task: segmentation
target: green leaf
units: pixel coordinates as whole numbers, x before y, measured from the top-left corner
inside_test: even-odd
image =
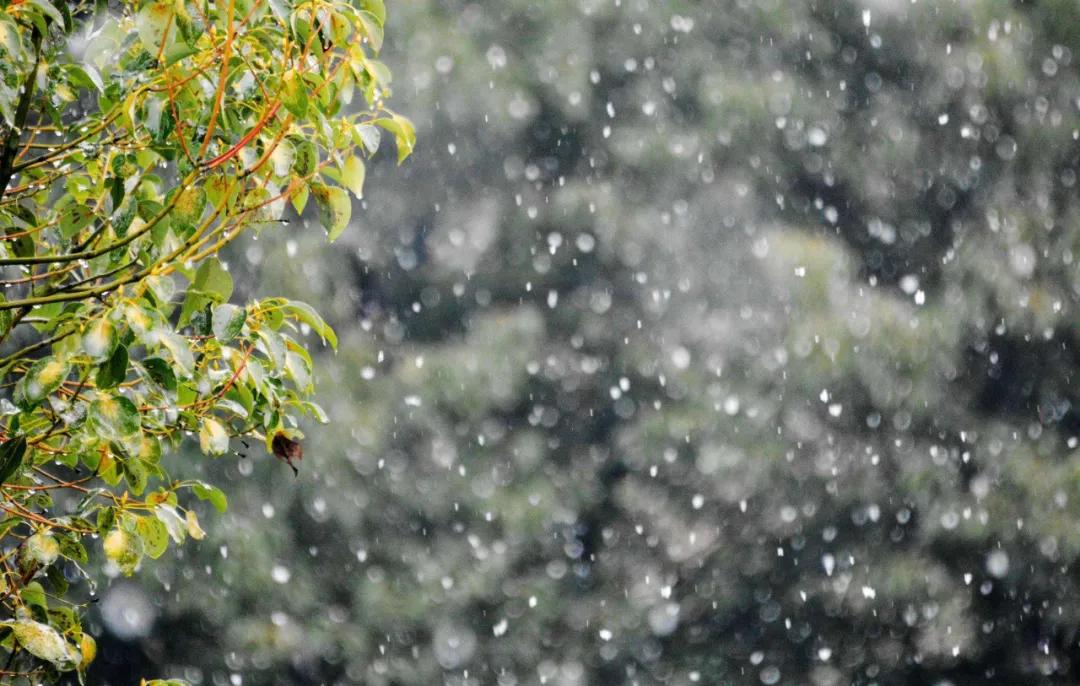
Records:
[[[308,108],[308,100],[307,87],[301,74],[294,69],[290,69],[282,78],[282,102],[288,111],[298,118],[305,118]]]
[[[21,465],[26,451],[27,445],[25,436],[19,435],[3,443],[0,447],[0,483],[7,483],[10,478],[14,475]]]
[[[203,261],[196,272],[195,278],[187,292],[181,311],[179,325],[184,326],[189,322],[192,314],[206,305],[212,303],[221,303],[227,301],[233,292],[233,278],[216,257]]]
[[[10,330],[13,322],[12,309],[0,310],[0,337],[5,337]],[[6,300],[1,293],[0,296],[0,303],[5,302]]]
[[[43,587],[37,581],[32,581],[25,586],[19,594],[24,604],[28,606],[41,608],[47,611],[47,598]]]
[[[99,533],[103,535],[113,527],[116,519],[116,508],[108,507],[104,507],[98,511],[96,519],[96,526]]]
[[[295,158],[295,150],[292,144],[288,139],[284,139],[277,144],[270,156],[270,162],[276,176],[283,177],[288,175],[293,166]]]
[[[261,328],[256,332],[260,340],[259,349],[266,354],[274,368],[279,368],[284,365],[286,349],[283,337],[275,331],[265,328]]]
[[[18,98],[16,91],[0,80],[0,113],[3,117],[7,126],[11,127],[15,125],[15,109]]]
[[[129,440],[141,432],[139,411],[132,401],[124,396],[100,394],[91,404],[88,413],[88,419],[93,427],[105,440],[121,442]]]
[[[377,16],[370,12],[361,10],[357,14],[362,26],[367,39],[373,50],[376,52],[380,51],[382,46],[384,37],[382,23]]]
[[[122,383],[126,377],[129,359],[127,346],[117,345],[108,360],[99,367],[95,379],[95,384],[100,389],[111,389]]]
[[[211,336],[213,331],[212,320],[212,308],[208,301],[203,307],[191,314],[190,323],[195,335],[202,336]]]
[[[385,25],[386,17],[386,12],[384,0],[362,0],[361,4],[364,9],[373,15],[380,25]]]
[[[149,471],[146,463],[139,459],[132,458],[125,460],[122,464],[124,477],[132,493],[137,496],[142,494],[145,490],[149,479]]]
[[[174,232],[178,235],[187,237],[196,228],[206,210],[208,200],[206,191],[201,188],[187,188],[179,191],[169,215]]]
[[[25,57],[26,51],[20,39],[21,33],[19,26],[6,12],[0,19],[0,45],[7,53],[8,58],[15,63],[20,63]]]
[[[61,555],[80,564],[84,564],[88,562],[88,555],[82,543],[70,536],[59,536],[58,541]]]
[[[195,496],[202,500],[210,502],[219,513],[224,513],[227,509],[227,499],[225,493],[218,488],[209,484],[199,482],[192,485],[192,490]]]
[[[182,336],[170,330],[162,329],[155,332],[153,338],[170,353],[177,369],[184,377],[190,377],[194,372],[195,360],[187,340]]]
[[[46,576],[53,590],[54,594],[62,596],[67,593],[70,585],[60,567],[56,566],[51,566],[46,569]],[[73,616],[73,612],[68,608],[54,608],[49,610],[50,623],[59,618],[54,616],[55,614],[68,615]]]
[[[137,457],[149,466],[155,465],[159,463],[162,454],[161,443],[159,439],[153,436],[143,434],[140,444],[136,453]]]
[[[55,629],[63,633],[79,626],[78,618],[73,608],[67,607],[56,607],[48,609],[49,624]]]
[[[342,164],[340,170],[342,184],[352,192],[358,200],[363,197],[363,188],[366,175],[364,161],[357,156],[349,156]]]
[[[351,215],[351,200],[343,189],[322,184],[313,184],[311,188],[312,195],[317,203],[319,221],[327,231],[329,241],[333,242],[340,236],[348,225]]]
[[[97,69],[89,63],[79,64],[71,64],[63,65],[68,74],[71,82],[86,89],[95,88],[99,93],[103,93],[105,89],[103,80]]]
[[[289,351],[286,356],[286,362],[285,369],[288,375],[296,385],[297,388],[304,392],[309,392],[313,389],[310,366],[302,356],[295,352]]]
[[[352,138],[357,145],[362,145],[369,154],[374,153],[379,147],[381,140],[381,132],[378,128],[370,124],[358,124],[353,127],[353,133]]]
[[[210,258],[201,263],[196,275],[193,287],[201,293],[213,296],[220,302],[227,301],[233,291],[233,278],[217,258]]]
[[[302,215],[307,204],[309,196],[308,188],[304,185],[301,185],[291,196],[290,200],[297,214],[298,215]]]
[[[241,333],[246,320],[246,310],[242,307],[226,303],[213,308],[212,319],[213,333],[220,342],[227,342]]]
[[[177,544],[183,543],[187,533],[186,523],[177,511],[175,506],[165,503],[157,506],[154,510],[154,514],[163,524],[170,537]]]
[[[411,154],[415,145],[415,129],[411,121],[405,117],[394,113],[392,117],[376,119],[374,123],[388,131],[394,135],[397,148],[397,159],[399,164]]]
[[[145,554],[153,559],[158,559],[168,548],[169,535],[167,527],[157,516],[145,516],[139,518],[136,523],[136,531],[142,542]]]
[[[162,55],[166,64],[171,64],[195,52],[194,48],[188,44],[183,35],[185,22],[191,22],[183,13],[183,4],[167,0],[159,0],[145,4],[136,17],[136,29],[146,51],[152,56]]]
[[[65,25],[63,16],[57,8],[48,0],[29,0],[29,3],[40,10],[44,16],[46,16],[58,27],[63,29]]]
[[[290,137],[294,152],[292,170],[297,176],[302,178],[307,177],[314,173],[317,168],[319,159],[317,146],[311,141],[297,137]]]
[[[92,210],[88,207],[84,205],[70,205],[61,212],[59,224],[59,228],[61,235],[64,239],[69,240],[90,224],[93,220],[95,216]]]
[[[310,326],[313,331],[329,343],[333,349],[337,349],[337,337],[333,330],[318,313],[315,309],[305,302],[295,301],[286,301],[282,304],[281,308],[284,313]]]
[[[176,377],[171,367],[165,360],[155,357],[143,359],[141,364],[147,372],[152,380],[167,390],[173,392],[177,391],[177,382]]]

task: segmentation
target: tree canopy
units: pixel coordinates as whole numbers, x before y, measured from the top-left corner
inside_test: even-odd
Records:
[[[237,302],[233,274],[218,253],[240,235],[286,226],[310,203],[331,242],[349,226],[353,199],[363,196],[365,159],[377,151],[384,131],[395,138],[399,162],[412,151],[414,136],[410,121],[386,108],[391,73],[378,59],[386,13],[382,0],[154,0],[53,3],[48,0],[7,0],[0,7],[0,380],[5,390],[0,405],[0,537],[0,643],[2,678],[54,679],[59,672],[85,669],[95,657],[95,641],[79,624],[96,576],[87,569],[103,563],[112,573],[131,574],[148,558],[157,559],[173,543],[205,536],[191,501],[203,500],[224,511],[227,497],[217,486],[165,470],[161,457],[192,436],[205,456],[224,455],[235,437],[252,440],[293,467],[302,456],[299,417],[325,421],[324,411],[309,399],[313,385],[309,343],[319,339],[335,348],[336,336],[312,306],[279,296]]]

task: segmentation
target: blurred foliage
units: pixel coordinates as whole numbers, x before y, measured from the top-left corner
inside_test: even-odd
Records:
[[[1077,9],[1071,2],[603,1],[480,3],[419,0],[394,7],[386,50],[401,107],[415,115],[421,145],[407,169],[372,164],[367,180],[380,202],[357,202],[351,230],[327,254],[311,217],[233,248],[239,283],[256,283],[315,302],[342,336],[338,354],[319,360],[320,395],[332,423],[312,435],[300,477],[256,456],[206,465],[206,480],[229,480],[230,513],[204,522],[209,539],[160,562],[142,587],[118,581],[104,594],[99,621],[107,628],[98,678],[118,685],[139,664],[205,684],[909,684],[1074,683],[1080,678],[1080,504],[1076,372],[1080,364],[1077,169],[1080,133]]]

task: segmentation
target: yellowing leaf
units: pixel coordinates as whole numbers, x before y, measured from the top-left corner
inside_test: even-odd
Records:
[[[175,29],[172,25],[172,20],[175,4],[164,0],[156,2],[151,2],[142,8],[136,18],[136,29],[145,49],[153,55],[157,54],[170,28]]]
[[[187,44],[181,35],[180,24],[190,20],[177,9],[183,10],[183,4],[165,0],[157,0],[144,6],[136,17],[136,29],[146,51],[155,57],[161,54],[167,65],[195,52],[193,48]]]
[[[35,405],[58,388],[68,376],[70,368],[66,362],[54,357],[47,357],[35,362],[19,382],[15,390],[15,403],[24,408]]]
[[[81,660],[81,656],[76,648],[65,641],[61,634],[50,626],[30,619],[21,619],[16,621],[6,623],[11,628],[16,640],[27,652],[60,668],[65,670],[74,668]]]
[[[122,529],[117,528],[111,530],[105,537],[103,541],[103,549],[108,560],[116,564],[122,573],[129,577],[135,571],[142,557],[143,552],[141,542],[137,537]]]
[[[46,532],[39,532],[27,538],[24,544],[24,549],[26,557],[44,567],[52,564],[60,556],[60,548],[56,539],[50,534]]]
[[[193,539],[198,540],[204,539],[206,534],[200,525],[196,513],[192,510],[188,510],[186,513],[186,524],[188,533]]]
[[[140,416],[138,410],[132,401],[122,396],[100,395],[91,403],[88,413],[88,419],[95,430],[106,440],[123,442],[128,441],[140,434]]]
[[[341,178],[342,184],[346,187],[359,199],[363,197],[363,189],[366,173],[364,162],[357,156],[350,156],[344,162],[341,167]]]
[[[187,188],[179,193],[170,213],[174,230],[185,235],[196,227],[205,211],[208,201],[206,192],[201,188]]]
[[[228,450],[229,444],[229,436],[223,425],[214,419],[210,418],[205,418],[199,433],[199,438],[200,448],[204,454],[213,455],[219,455],[223,454]]]
[[[145,554],[153,559],[157,559],[164,553],[168,546],[169,534],[165,524],[157,517],[146,516],[138,519],[136,523],[136,530],[142,542]]]
[[[85,670],[93,661],[96,657],[97,653],[97,647],[95,639],[87,633],[83,633],[80,639],[80,646],[81,660],[78,666],[79,670]]]
[[[82,345],[84,352],[94,361],[99,363],[109,358],[116,344],[116,330],[112,322],[105,318],[99,318],[91,323],[83,334]]]
[[[290,200],[297,214],[302,215],[307,203],[309,196],[309,192],[306,186],[300,185],[292,194]]]

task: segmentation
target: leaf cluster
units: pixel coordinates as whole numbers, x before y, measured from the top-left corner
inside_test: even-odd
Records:
[[[108,572],[129,574],[183,540],[204,535],[191,501],[202,499],[224,511],[226,496],[213,485],[169,475],[160,458],[191,436],[207,456],[225,455],[235,437],[264,441],[268,453],[303,438],[296,424],[305,415],[323,423],[326,413],[307,399],[312,389],[312,361],[304,337],[311,332],[336,348],[335,334],[312,307],[280,297],[233,303],[233,278],[218,253],[241,234],[285,223],[287,212],[304,213],[310,198],[331,241],[351,222],[352,199],[363,195],[365,160],[377,151],[384,130],[396,140],[399,162],[414,148],[413,125],[385,107],[391,73],[377,58],[386,17],[382,0],[137,0],[61,3],[44,0],[9,0],[0,4],[0,337],[0,648],[8,654],[5,676],[43,679],[86,667],[96,651],[79,624],[79,603],[68,594],[71,579],[90,579],[88,537],[98,537]]]

